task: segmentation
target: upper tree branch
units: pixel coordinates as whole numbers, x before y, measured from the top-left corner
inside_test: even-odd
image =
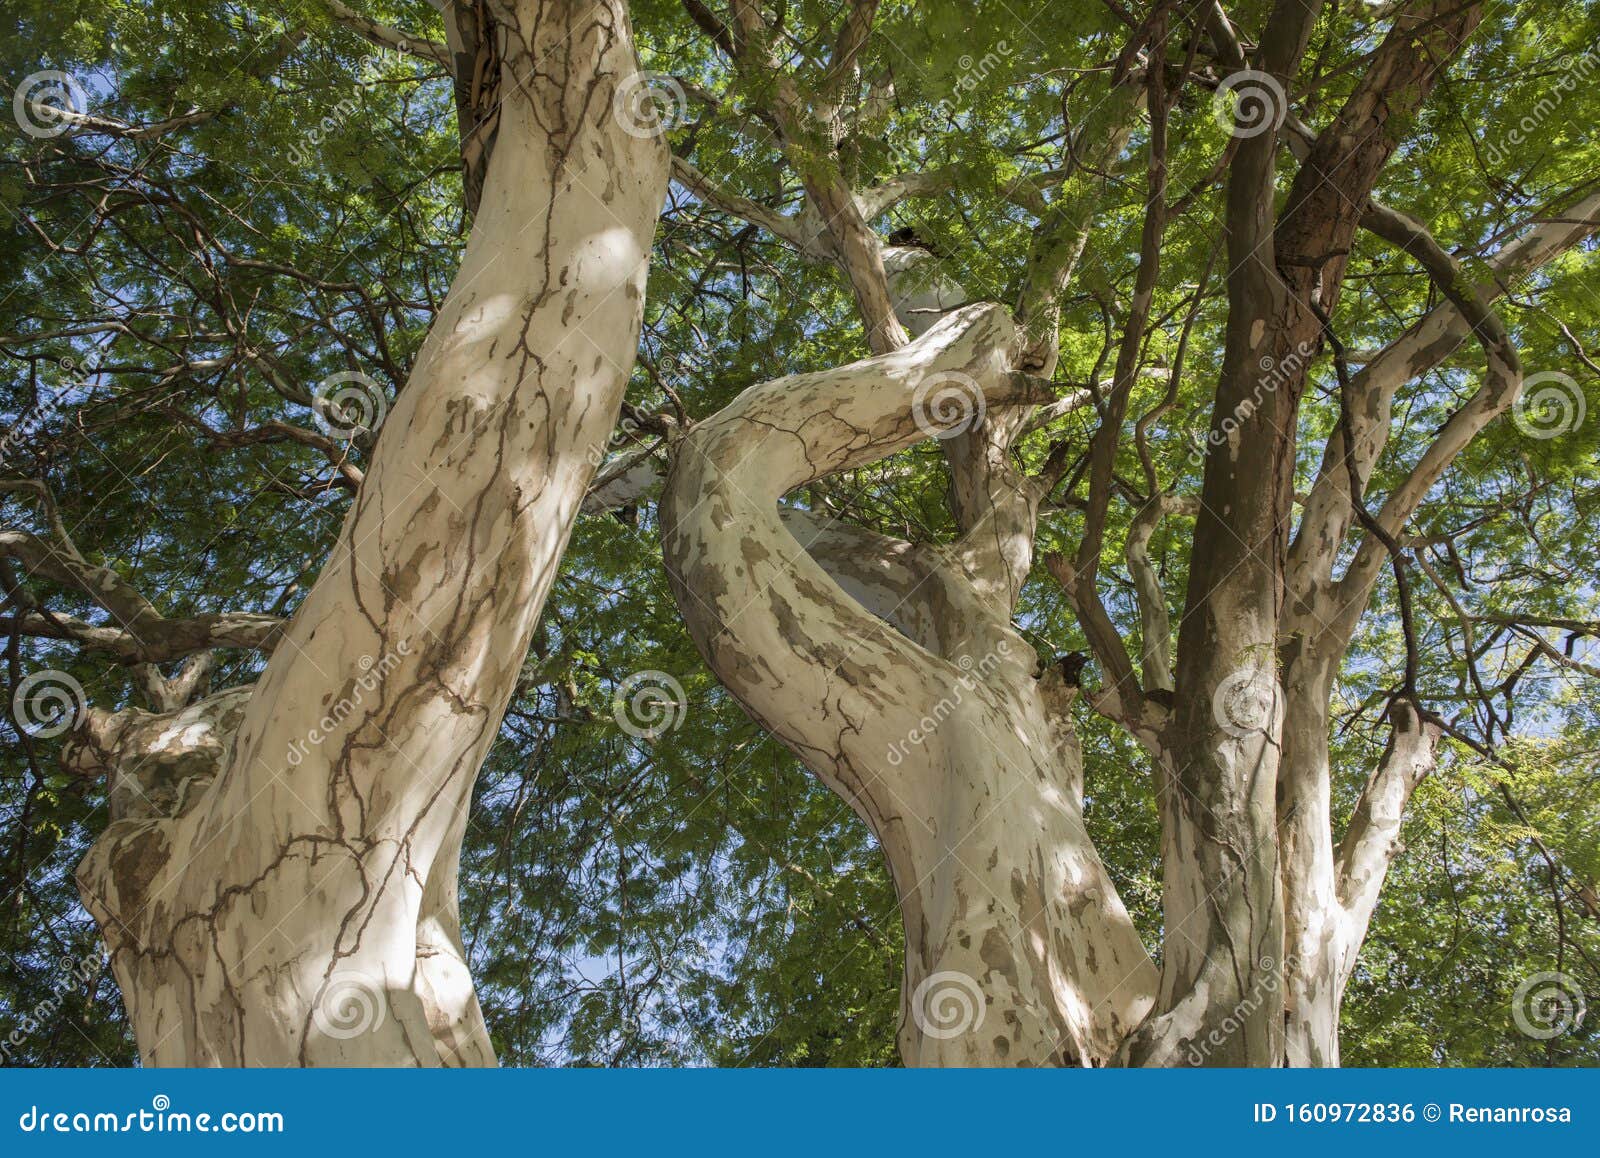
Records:
[[[1505,324],[1467,280],[1458,262],[1444,251],[1420,223],[1395,210],[1373,207],[1362,218],[1367,227],[1420,260],[1439,291],[1451,302],[1483,346],[1487,360],[1486,380],[1466,406],[1454,413],[1408,475],[1391,494],[1369,528],[1372,537],[1359,547],[1356,559],[1338,586],[1341,603],[1353,601],[1370,587],[1381,564],[1379,546],[1386,550],[1451,461],[1487,424],[1512,404],[1522,384],[1522,365]],[[1362,485],[1353,460],[1349,460],[1348,484],[1353,497]],[[1348,426],[1342,431],[1347,445],[1354,441],[1354,431]]]
[[[868,224],[841,168],[835,148],[835,122],[806,106],[794,78],[770,48],[768,28],[757,5],[746,0],[734,0],[735,55],[742,73],[751,80],[778,126],[785,154],[801,179],[813,210],[818,215],[835,257],[849,281],[872,351],[881,354],[903,346],[910,338],[896,314],[889,290],[881,243]]]
[[[1447,299],[1372,359],[1352,378],[1351,393],[1356,404],[1351,413],[1355,450],[1351,456],[1363,487],[1389,439],[1392,403],[1400,388],[1452,357],[1471,336],[1471,329],[1455,304]],[[1329,436],[1316,482],[1307,498],[1289,558],[1290,583],[1299,599],[1330,578],[1330,571],[1354,517],[1349,498],[1349,474],[1344,465],[1347,452],[1343,431],[1336,426]],[[1489,278],[1474,288],[1474,297],[1487,304],[1600,228],[1600,193],[1590,193],[1564,211],[1536,221],[1520,238],[1499,250],[1489,261]]]
[[[751,199],[722,187],[709,179],[689,161],[675,155],[671,158],[674,178],[698,197],[713,207],[749,223],[759,226],[805,255],[816,258],[830,258],[831,254],[818,249],[815,236],[797,219],[769,208]]]
[[[1023,333],[1023,351],[1018,364],[1019,369],[1046,377],[1053,373],[1059,354],[1061,303],[1087,244],[1092,225],[1112,183],[1109,173],[1131,136],[1146,89],[1143,78],[1132,72],[1117,78],[1104,96],[1094,102],[1079,133],[1069,135],[1064,151],[1061,190],[1034,228],[1016,311]]]
[[[246,613],[204,615],[168,620],[135,586],[113,569],[95,564],[84,557],[65,529],[49,490],[40,482],[0,482],[0,491],[31,491],[42,504],[52,533],[49,541],[17,529],[0,530],[0,557],[15,559],[31,574],[85,594],[113,617],[117,626],[94,626],[74,617],[30,609],[0,621],[11,633],[73,640],[93,649],[110,652],[126,662],[147,663],[163,662],[216,646],[270,648],[284,622],[279,617]]]
[[[70,641],[90,650],[111,655],[120,662],[130,664],[160,664],[217,648],[237,648],[270,652],[287,621],[277,616],[245,612],[204,614],[188,617],[147,619],[140,622],[137,632],[114,626],[95,625],[71,615],[33,611],[0,618],[0,633]]]
[[[1129,527],[1125,547],[1125,560],[1135,586],[1141,622],[1141,671],[1145,689],[1171,692],[1174,688],[1171,658],[1171,624],[1166,595],[1155,567],[1149,556],[1149,542],[1161,519],[1169,514],[1192,514],[1199,509],[1195,499],[1169,495],[1156,495],[1141,506]]]
[[[727,27],[710,9],[702,0],[683,0],[684,8],[695,22],[730,59],[736,59],[738,54],[732,35]]]
[[[335,21],[378,47],[414,56],[443,66],[449,71],[454,64],[449,48],[444,44],[398,30],[360,14],[338,0],[320,0],[323,6]]]
[[[1090,445],[1089,489],[1084,529],[1075,558],[1073,600],[1084,632],[1104,668],[1108,685],[1125,701],[1137,705],[1143,694],[1122,639],[1107,611],[1098,591],[1098,570],[1111,498],[1116,457],[1159,277],[1161,244],[1166,230],[1166,130],[1168,109],[1163,62],[1155,58],[1146,72],[1149,133],[1147,156],[1146,206],[1132,300],[1118,351],[1112,386]],[[1167,23],[1161,11],[1149,26],[1152,43],[1164,45]]]
[[[850,6],[838,28],[832,53],[818,99],[817,110],[820,117],[830,121],[836,118],[849,86],[859,74],[859,59],[867,43],[879,5],[879,0],[851,0]]]

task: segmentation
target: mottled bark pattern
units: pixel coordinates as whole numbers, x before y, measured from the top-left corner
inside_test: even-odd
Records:
[[[139,663],[154,712],[91,713],[63,755],[74,774],[109,776],[112,823],[79,870],[85,900],[105,931],[146,1063],[487,1064],[494,1060],[460,946],[455,879],[466,805],[576,513],[635,502],[660,483],[662,544],[675,596],[700,654],[744,708],[862,817],[883,846],[907,934],[899,1047],[909,1065],[1338,1065],[1340,1005],[1417,787],[1433,768],[1442,728],[1410,694],[1389,703],[1390,739],[1335,847],[1329,745],[1333,684],[1395,540],[1458,453],[1516,400],[1521,363],[1490,302],[1600,224],[1598,193],[1505,246],[1475,289],[1420,222],[1371,200],[1386,162],[1483,13],[1481,3],[1431,0],[1400,6],[1342,107],[1235,141],[1225,155],[1228,322],[1200,496],[1164,493],[1138,436],[1148,482],[1123,547],[1144,638],[1132,657],[1102,599],[1100,569],[1129,387],[1142,366],[1165,226],[1167,71],[1149,67],[1169,38],[1162,9],[1141,28],[1065,147],[1051,198],[1013,190],[1039,219],[1014,310],[975,301],[926,248],[883,245],[873,227],[910,190],[939,187],[939,173],[902,174],[858,192],[837,149],[876,3],[849,5],[818,92],[796,83],[783,30],[757,5],[687,9],[742,75],[741,98],[772,127],[806,194],[793,214],[724,189],[681,157],[672,169],[694,195],[837,270],[852,291],[871,359],[753,386],[718,413],[615,458],[587,496],[593,455],[612,429],[638,332],[646,255],[667,172],[665,149],[618,126],[612,99],[638,77],[622,0],[472,0],[455,6],[431,58],[453,61],[472,234],[461,272],[364,476],[335,553],[294,621],[243,615],[166,619],[108,569],[22,532],[0,534],[0,552],[93,596],[127,631],[21,610],[13,624]],[[1326,350],[1350,251],[1362,227],[1422,266],[1444,302],[1354,375],[1293,539],[1295,442],[1310,361]],[[1083,825],[1083,761],[1070,715],[1081,696],[1150,755],[1162,825],[1164,943],[1157,971]],[[1113,380],[1040,408],[1060,354],[1062,303],[1142,117],[1150,187],[1137,276]],[[1099,413],[1078,554],[1047,557],[1104,676],[1079,688],[1076,666],[1041,662],[1012,622],[1034,564],[1039,510],[1067,475],[1074,447],[1059,438],[1039,475],[1022,474],[1017,439],[1092,401]],[[784,498],[827,475],[867,466],[936,434],[949,472],[950,543],[906,543]],[[1396,392],[1471,341],[1489,371],[1373,514],[1356,506],[1388,439]],[[1319,4],[1278,0],[1248,55],[1220,4],[1201,11],[1215,65],[1264,72],[1293,97]],[[273,650],[260,685],[206,697],[206,660],[167,680],[153,665],[218,645]],[[1197,519],[1177,642],[1151,537],[1175,513]],[[1245,727],[1223,701],[1242,676],[1260,716]],[[1278,192],[1287,153],[1298,165],[1286,198]]]
[[[167,725],[200,741],[215,768],[154,801],[156,816],[113,797],[113,821],[79,869],[84,900],[104,929],[145,1064],[493,1064],[494,1058],[463,956],[456,916],[456,863],[473,781],[500,721],[593,468],[590,462],[613,428],[637,341],[650,240],[665,191],[667,155],[661,140],[627,133],[613,114],[613,96],[638,70],[625,7],[619,0],[488,3],[502,73],[493,151],[461,269],[391,415],[333,553],[244,706],[225,755],[216,749],[217,728],[179,713]],[[140,721],[105,727],[100,760],[120,783],[134,783],[161,745],[138,742],[152,728]]]
[[[912,1064],[1092,1064],[1105,1062],[1148,1007],[1155,971],[1082,824],[1082,762],[1066,711],[1071,695],[1054,673],[1040,680],[1033,650],[1009,625],[1010,604],[961,560],[988,557],[993,574],[1003,574],[1006,553],[988,523],[949,553],[889,540],[814,513],[778,514],[782,494],[829,473],[870,464],[926,436],[929,414],[916,406],[919,389],[955,373],[980,386],[991,415],[1004,414],[1016,388],[1008,368],[1018,342],[1007,312],[993,304],[961,307],[897,351],[832,371],[762,383],[690,433],[678,447],[660,507],[668,571],[685,621],[708,663],[743,705],[864,818],[882,842],[900,899],[907,940],[901,1047]]]

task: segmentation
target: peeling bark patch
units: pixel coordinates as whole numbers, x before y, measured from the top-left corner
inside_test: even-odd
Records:
[[[111,869],[117,884],[117,902],[121,910],[131,913],[145,911],[151,900],[151,885],[166,867],[171,854],[169,841],[159,825],[152,825],[141,832],[124,838],[117,843],[111,856]]]

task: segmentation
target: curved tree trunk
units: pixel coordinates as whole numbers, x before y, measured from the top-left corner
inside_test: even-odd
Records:
[[[879,460],[959,420],[961,407],[939,408],[934,395],[951,387],[965,392],[966,412],[1022,402],[1008,368],[1017,344],[1007,312],[993,304],[963,307],[898,351],[834,370],[756,385],[677,445],[661,504],[664,551],[673,588],[691,634],[714,672],[747,709],[865,819],[883,846],[899,897],[907,941],[900,1044],[911,1064],[1100,1064],[1148,1008],[1156,972],[1082,824],[1082,762],[1066,711],[1071,694],[1054,671],[1040,679],[1034,651],[1009,625],[1010,600],[995,600],[964,547],[945,554],[876,536],[816,512],[778,514],[781,495],[812,480]],[[992,544],[998,522],[981,531]]]
[[[1019,478],[1008,452],[1025,420],[1005,405],[1009,374],[1053,366],[1057,299],[1083,245],[1070,200],[1053,243],[1038,247],[1018,341],[993,306],[965,306],[900,350],[879,340],[881,309],[861,311],[878,359],[753,388],[678,444],[662,505],[665,554],[682,612],[708,664],[749,710],[866,819],[885,847],[908,930],[903,1051],[908,1062],[1281,1064],[1297,1051],[1322,1064],[1337,1060],[1337,1004],[1380,884],[1404,798],[1431,763],[1433,734],[1418,713],[1396,713],[1396,742],[1364,795],[1367,837],[1334,853],[1325,773],[1296,801],[1297,767],[1326,763],[1327,692],[1342,649],[1295,673],[1292,705],[1305,709],[1286,730],[1276,660],[1284,631],[1298,405],[1358,227],[1365,225],[1442,270],[1422,227],[1367,201],[1403,125],[1478,22],[1481,6],[1439,3],[1402,13],[1328,131],[1312,136],[1281,215],[1276,202],[1280,142],[1275,132],[1242,139],[1231,161],[1228,192],[1229,322],[1175,666],[1166,657],[1169,619],[1143,543],[1173,496],[1153,496],[1127,551],[1147,634],[1142,687],[1095,586],[1124,399],[1136,366],[1161,241],[1161,216],[1147,213],[1135,306],[1093,452],[1086,533],[1076,561],[1050,560],[1108,677],[1090,702],[1137,737],[1155,760],[1162,825],[1164,940],[1159,982],[1081,827],[1081,773],[1064,708],[1072,692],[1054,675],[1035,680],[1028,663],[992,661],[1031,565],[1037,505],[1053,477]],[[968,395],[944,441],[960,541],[942,553],[791,515],[788,536],[774,509],[786,489],[884,456],[947,423],[919,405],[953,382]],[[916,261],[901,252],[864,262],[836,243],[831,256],[877,301],[898,280],[897,311],[945,311],[965,298],[940,280],[909,290]],[[1316,20],[1316,6],[1277,4],[1250,63],[1287,92]],[[1151,204],[1164,205],[1164,74],[1154,72],[1109,106],[1114,129],[1149,84]],[[1495,385],[1457,426],[1485,420],[1514,397],[1515,352],[1498,339],[1489,353]],[[1236,68],[1248,65],[1225,17],[1212,11],[1213,40]],[[945,1010],[963,1029],[947,1036],[923,1002],[953,985]],[[1425,487],[1403,488],[1391,519],[1399,525]],[[965,690],[962,663],[994,666],[977,689]],[[1357,560],[1368,575],[1385,555],[1369,541]],[[1010,1033],[969,1032],[995,1016]],[[1430,453],[1427,483],[1449,458]]]
[[[78,871],[84,901],[104,929],[145,1064],[492,1064],[494,1057],[463,956],[455,907],[458,854],[475,775],[497,730],[593,468],[613,425],[636,350],[650,240],[665,191],[668,154],[659,139],[630,133],[613,110],[619,88],[639,82],[626,7],[618,0],[521,0],[491,6],[502,82],[494,146],[461,269],[394,409],[332,555],[248,699],[232,693],[160,720],[99,720],[75,758],[111,770],[113,820]],[[140,794],[152,757],[190,746],[163,768],[184,790]]]

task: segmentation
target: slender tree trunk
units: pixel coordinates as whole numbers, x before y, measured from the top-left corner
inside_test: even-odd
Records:
[[[79,869],[80,891],[105,933],[145,1064],[492,1064],[494,1058],[462,951],[456,907],[456,866],[474,779],[501,719],[593,468],[591,451],[609,437],[635,353],[651,234],[666,189],[666,148],[612,112],[618,89],[639,81],[627,13],[620,0],[525,0],[495,6],[501,78],[497,134],[462,267],[379,440],[377,452],[331,556],[246,703],[234,693],[161,720],[100,720],[76,757],[112,775],[112,822]],[[192,745],[167,761],[166,778],[183,786],[165,795],[138,792],[153,753]]]
[[[1280,778],[1279,832],[1285,904],[1284,962],[1285,1054],[1290,1066],[1337,1066],[1339,1062],[1338,1016],[1342,984],[1336,980],[1343,930],[1336,888],[1331,809],[1331,780],[1328,754],[1330,665],[1299,662],[1284,667],[1283,774]]]
[[[1344,993],[1352,975],[1390,865],[1400,850],[1400,832],[1411,795],[1434,767],[1441,729],[1418,714],[1414,706],[1399,700],[1391,707],[1391,739],[1361,794],[1343,840],[1335,850],[1330,839],[1309,849],[1301,843],[1318,832],[1329,833],[1327,807],[1311,813],[1291,827],[1295,839],[1287,839],[1284,864],[1286,896],[1285,1024],[1287,1065],[1313,1067],[1340,1065],[1339,1021]],[[1328,777],[1328,737],[1325,712],[1308,710],[1286,727],[1285,760],[1293,760],[1294,783],[1312,783],[1310,772],[1319,765],[1326,785]],[[1295,692],[1289,692],[1289,704],[1295,706]],[[1313,731],[1320,716],[1323,729]]]

